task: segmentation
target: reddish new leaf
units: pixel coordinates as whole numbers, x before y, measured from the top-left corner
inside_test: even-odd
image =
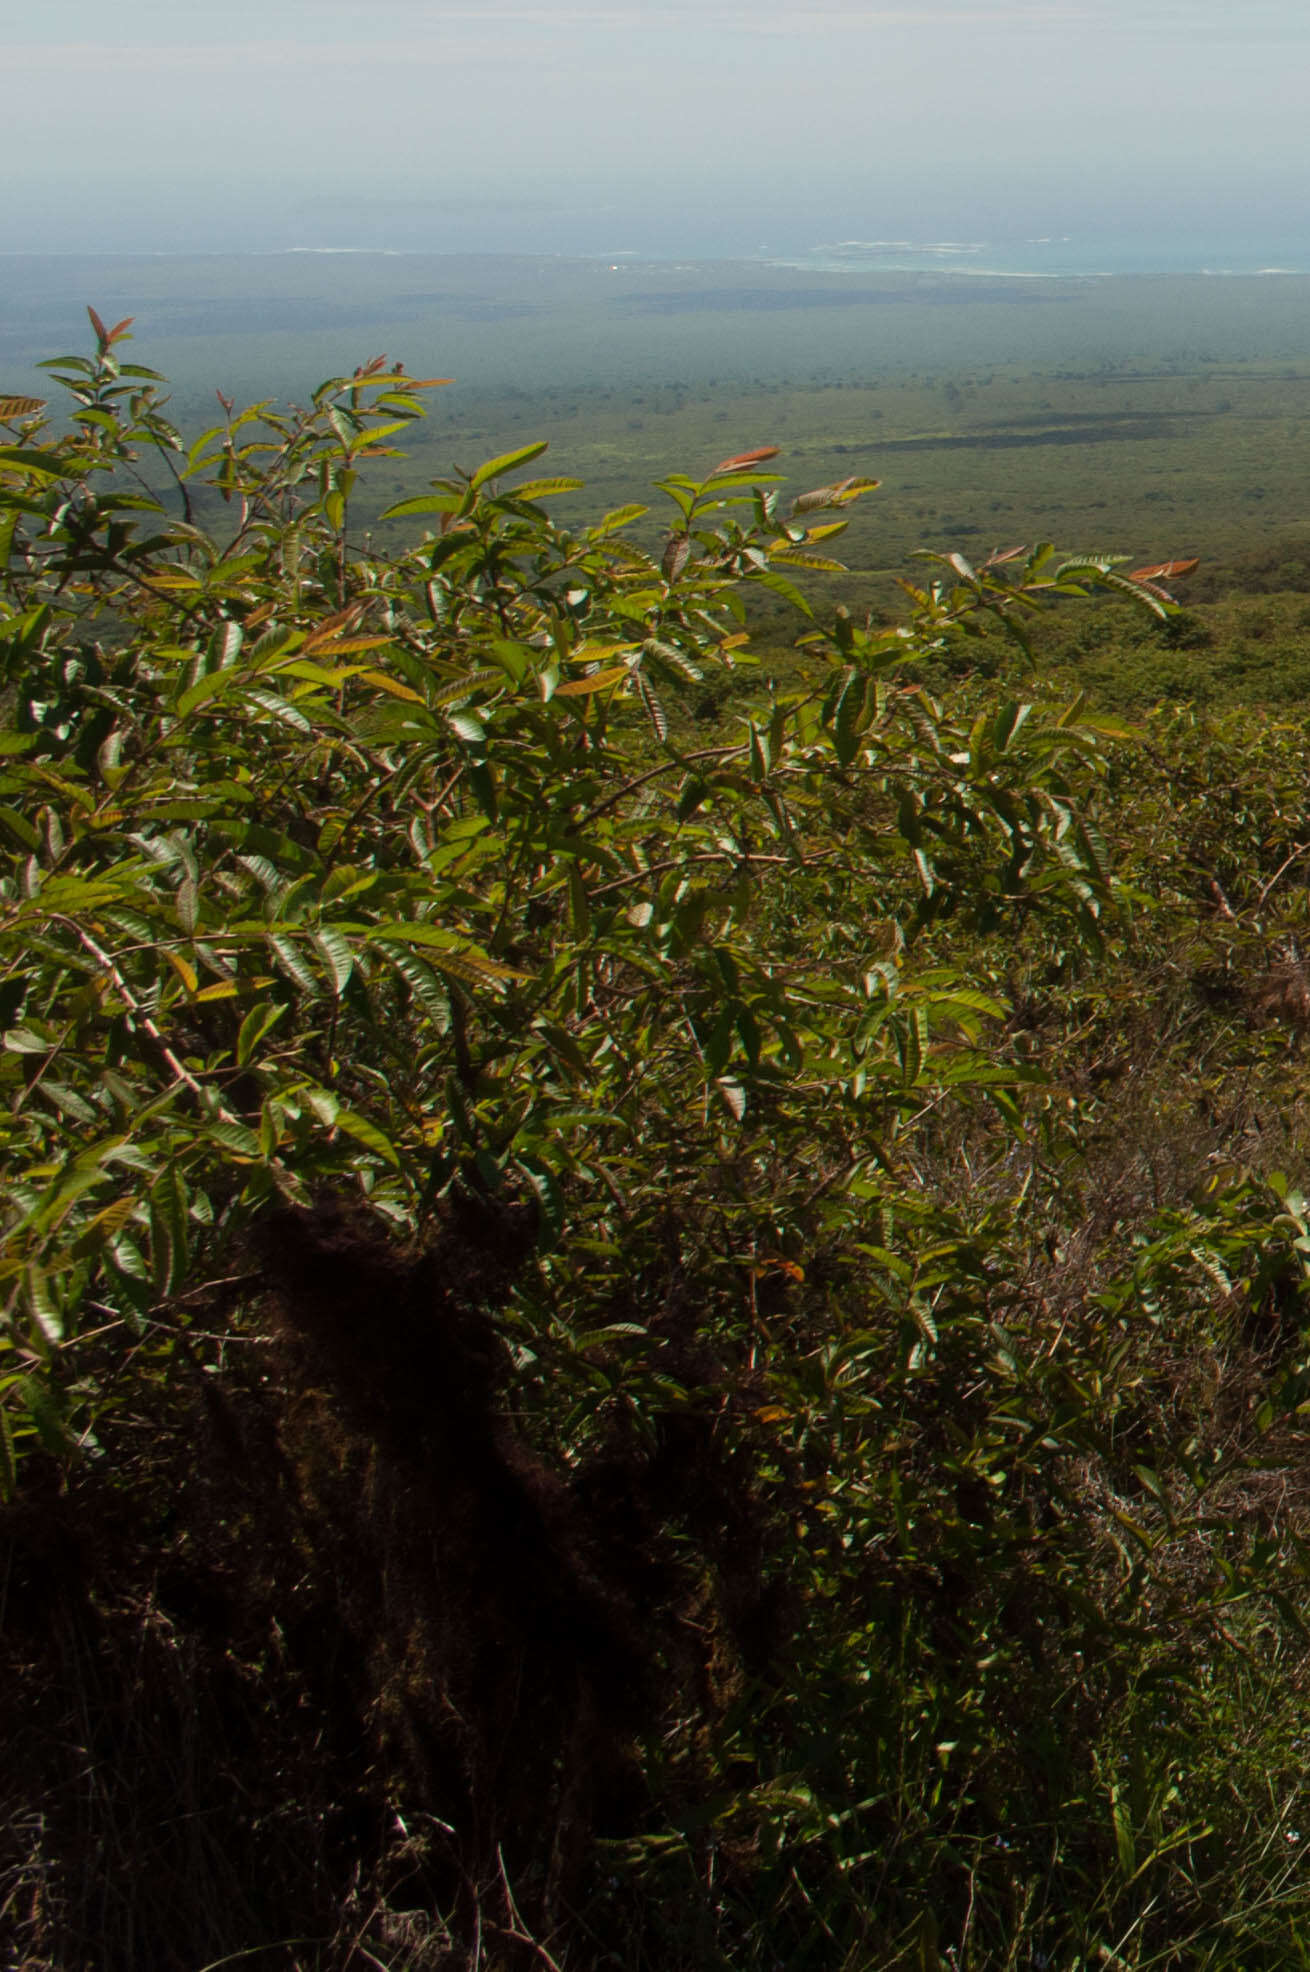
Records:
[[[779,455],[780,448],[776,446],[766,446],[732,456],[722,461],[713,468],[710,477],[717,477],[734,472],[745,472],[766,461]]]
[[[1176,580],[1191,574],[1199,565],[1199,558],[1171,560],[1138,568],[1129,572],[1129,579],[1143,583]]]
[[[107,328],[96,310],[88,304],[87,314],[98,341],[101,353],[105,353],[130,327],[134,319],[130,317],[121,319],[113,328]]]

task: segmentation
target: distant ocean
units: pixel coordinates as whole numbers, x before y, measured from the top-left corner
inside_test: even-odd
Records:
[[[19,200],[0,210],[0,254],[200,257],[210,255],[336,252],[767,264],[849,274],[921,272],[1020,277],[1192,275],[1242,276],[1310,273],[1310,217],[1290,192],[1262,197],[1233,187],[1210,195],[1107,197],[1080,208],[1063,199],[1026,200],[1020,191],[950,204],[941,198],[866,198],[813,185],[803,197],[794,188],[707,199],[700,187],[659,197],[651,187],[550,181],[526,198],[522,188],[450,200],[420,192],[269,197],[255,204],[237,196],[222,212],[159,187],[151,205],[131,200],[97,215],[93,230],[73,214],[31,216]]]

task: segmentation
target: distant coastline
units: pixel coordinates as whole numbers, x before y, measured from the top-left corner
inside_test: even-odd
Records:
[[[769,264],[802,271],[833,273],[925,273],[1024,279],[1103,279],[1124,276],[1144,277],[1195,276],[1234,278],[1298,275],[1310,272],[1310,251],[1303,258],[1266,241],[1237,255],[1228,247],[1216,252],[1212,242],[1191,249],[1127,239],[1078,241],[1073,235],[1000,244],[985,242],[918,242],[902,240],[846,240],[816,245],[802,253],[775,257]]]
[[[698,270],[732,266],[816,275],[899,275],[1051,281],[1178,277],[1232,279],[1310,276],[1310,242],[1301,250],[1285,240],[1246,242],[1199,240],[1191,245],[1171,239],[1062,235],[1014,241],[917,241],[910,239],[844,239],[804,245],[761,246],[735,251],[625,247],[597,249],[584,245],[523,252],[504,247],[394,245],[386,242],[291,243],[243,247],[142,247],[107,251],[0,249],[0,261],[99,262],[360,259],[570,263],[599,263],[627,269],[681,267]]]

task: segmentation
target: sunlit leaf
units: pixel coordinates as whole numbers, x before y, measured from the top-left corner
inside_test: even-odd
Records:
[[[530,462],[544,453],[548,448],[549,441],[542,440],[498,456],[482,464],[471,477],[470,484],[473,489],[479,489],[491,480]]]
[[[750,471],[754,467],[780,455],[780,447],[768,445],[756,449],[731,456],[719,462],[712,470],[711,477]]]

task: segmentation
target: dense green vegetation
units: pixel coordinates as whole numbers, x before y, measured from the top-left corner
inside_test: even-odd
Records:
[[[1310,1957],[1301,1712],[1310,1610],[1304,1533],[1310,1211],[1299,1189],[1310,978],[1302,959],[1310,725],[1295,711],[1155,709],[1131,724],[1043,684],[1044,654],[1135,653],[1134,702],[1177,655],[1223,645],[1221,602],[1185,610],[1106,554],[935,555],[911,568],[897,625],[804,602],[867,481],[840,478],[783,500],[766,445],[659,483],[659,510],[552,521],[577,482],[540,475],[538,443],[412,490],[397,461],[427,387],[380,361],[322,386],[305,410],[235,409],[185,447],[146,372],[95,318],[96,354],[51,364],[73,416],[5,401],[0,1114],[4,1155],[0,1647],[20,1707],[1,1784],[0,1928],[23,1966],[578,1967],[1288,1967]],[[353,525],[371,472],[404,484],[372,539]],[[785,603],[801,641],[760,665],[751,637]],[[1296,624],[1265,606],[1292,662]]]

